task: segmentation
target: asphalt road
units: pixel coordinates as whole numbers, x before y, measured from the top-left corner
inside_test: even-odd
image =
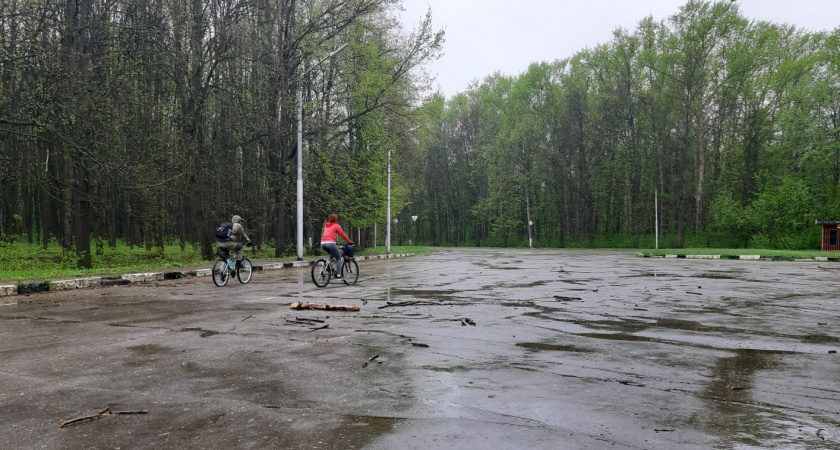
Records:
[[[840,448],[840,324],[837,305],[840,288],[840,263],[654,259],[614,252],[445,249],[431,255],[360,262],[361,279],[355,287],[333,282],[323,290],[312,285],[307,268],[255,273],[251,283],[215,287],[209,277],[29,295],[22,304],[0,307],[0,449],[291,448],[364,449],[544,449]],[[362,307],[359,312],[291,310],[289,304],[300,301]],[[63,422],[95,414],[109,408],[101,417],[60,426]]]

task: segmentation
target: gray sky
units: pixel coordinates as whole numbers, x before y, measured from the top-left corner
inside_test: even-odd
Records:
[[[525,71],[530,63],[563,59],[587,47],[592,47],[611,40],[613,30],[620,26],[633,32],[638,21],[651,14],[657,22],[676,13],[688,0],[402,0],[406,11],[400,16],[407,30],[414,29],[431,5],[434,30],[445,28],[444,57],[426,67],[428,71],[437,78],[436,84],[448,98],[457,93],[466,91],[471,80],[480,80],[496,71],[515,76]],[[840,26],[840,0],[737,0],[741,13],[752,20],[763,20],[792,24],[811,31],[832,30]]]

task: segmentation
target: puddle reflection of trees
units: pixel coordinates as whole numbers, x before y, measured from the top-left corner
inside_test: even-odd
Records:
[[[708,400],[713,407],[706,418],[708,428],[727,441],[726,445],[732,444],[753,445],[760,446],[769,439],[775,440],[787,434],[779,426],[779,422],[772,419],[773,414],[766,405],[762,405],[751,395],[755,390],[755,375],[760,371],[771,370],[778,366],[782,356],[793,352],[741,349],[733,356],[720,359],[713,368],[714,380],[700,396]]]

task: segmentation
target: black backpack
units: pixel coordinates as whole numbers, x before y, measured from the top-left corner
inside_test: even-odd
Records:
[[[218,227],[215,232],[215,237],[220,241],[230,241],[230,235],[232,226],[232,222],[222,222]]]

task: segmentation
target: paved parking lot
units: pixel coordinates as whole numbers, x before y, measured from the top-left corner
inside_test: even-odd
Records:
[[[444,249],[431,255],[360,262],[361,280],[355,287],[332,283],[322,290],[313,285],[305,268],[256,273],[251,284],[215,287],[207,277],[35,294],[16,306],[0,306],[0,448],[501,448],[840,448],[840,369],[836,352],[840,347],[837,304],[840,287],[840,263],[664,259],[640,258],[631,253],[528,250]],[[300,301],[361,307],[359,312],[291,310],[289,304]],[[101,417],[58,427],[64,422],[106,410]]]

